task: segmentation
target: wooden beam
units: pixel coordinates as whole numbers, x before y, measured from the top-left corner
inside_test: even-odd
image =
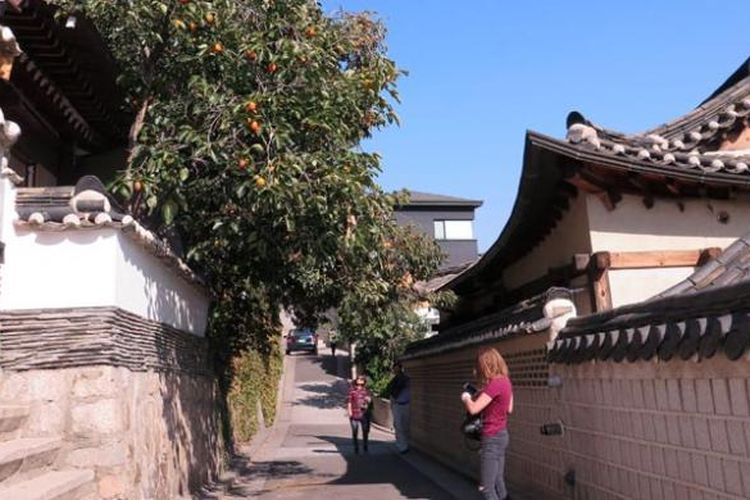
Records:
[[[601,187],[586,179],[581,176],[580,173],[575,173],[574,175],[566,179],[567,182],[571,184],[575,187],[585,192],[592,193],[600,193],[603,191]]]
[[[610,265],[609,269],[627,269],[650,268],[679,267],[695,267],[700,265],[713,256],[717,256],[721,249],[711,248],[710,249],[692,250],[637,251],[629,252],[608,252]]]

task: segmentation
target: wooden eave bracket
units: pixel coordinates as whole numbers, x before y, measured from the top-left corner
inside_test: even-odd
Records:
[[[595,195],[604,205],[608,211],[613,211],[618,203],[622,200],[622,196],[619,191],[611,188],[605,188],[601,186],[607,183],[600,179],[591,177],[593,175],[580,172],[575,172],[565,180],[578,189]]]

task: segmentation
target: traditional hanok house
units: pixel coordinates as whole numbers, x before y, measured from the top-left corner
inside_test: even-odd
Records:
[[[41,0],[0,4],[0,164],[0,498],[184,498],[218,473],[221,451],[216,413],[218,396],[204,336],[210,298],[199,279],[161,239],[118,208],[97,178],[82,175],[93,171],[107,176],[122,164],[127,118],[118,109],[114,65],[94,29],[84,18],[56,21],[50,7]]]
[[[745,240],[729,246],[750,229],[750,75],[747,62],[699,107],[679,119],[640,134],[622,134],[594,125],[576,111],[568,116],[566,141],[528,131],[522,173],[515,206],[499,238],[477,263],[444,286],[458,294],[458,306],[441,320],[439,335],[411,345],[403,358],[413,381],[412,444],[459,470],[476,476],[478,457],[458,430],[464,414],[458,398],[462,382],[472,379],[473,360],[480,345],[496,345],[507,359],[515,391],[516,410],[510,422],[511,441],[507,467],[509,481],[538,498],[691,498],[673,491],[714,498],[748,498],[748,483],[738,483],[738,468],[747,474],[750,426],[746,421],[749,371],[743,357],[747,343],[744,316],[732,296],[747,286],[730,284],[744,277]],[[691,293],[706,282],[715,282],[714,291]],[[555,343],[562,327],[576,314],[582,317],[571,321]],[[650,302],[640,303],[671,288],[667,294]],[[706,360],[716,348],[728,351]]]

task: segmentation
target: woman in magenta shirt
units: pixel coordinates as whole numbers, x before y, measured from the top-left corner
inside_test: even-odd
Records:
[[[481,481],[480,490],[487,500],[505,500],[508,496],[504,480],[505,453],[509,442],[507,427],[507,417],[513,410],[513,399],[512,388],[506,363],[498,351],[492,347],[481,348],[477,357],[476,372],[482,389],[474,400],[466,391],[460,396],[468,412],[473,415],[482,413],[481,467]]]

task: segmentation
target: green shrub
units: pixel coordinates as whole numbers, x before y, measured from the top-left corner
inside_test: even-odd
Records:
[[[233,371],[234,375],[228,396],[228,404],[235,443],[248,443],[259,430],[258,407],[259,402],[266,426],[270,426],[276,418],[276,406],[279,382],[282,370],[282,357],[279,345],[275,344],[269,353],[265,354],[255,350],[248,350],[235,357],[233,361]]]

